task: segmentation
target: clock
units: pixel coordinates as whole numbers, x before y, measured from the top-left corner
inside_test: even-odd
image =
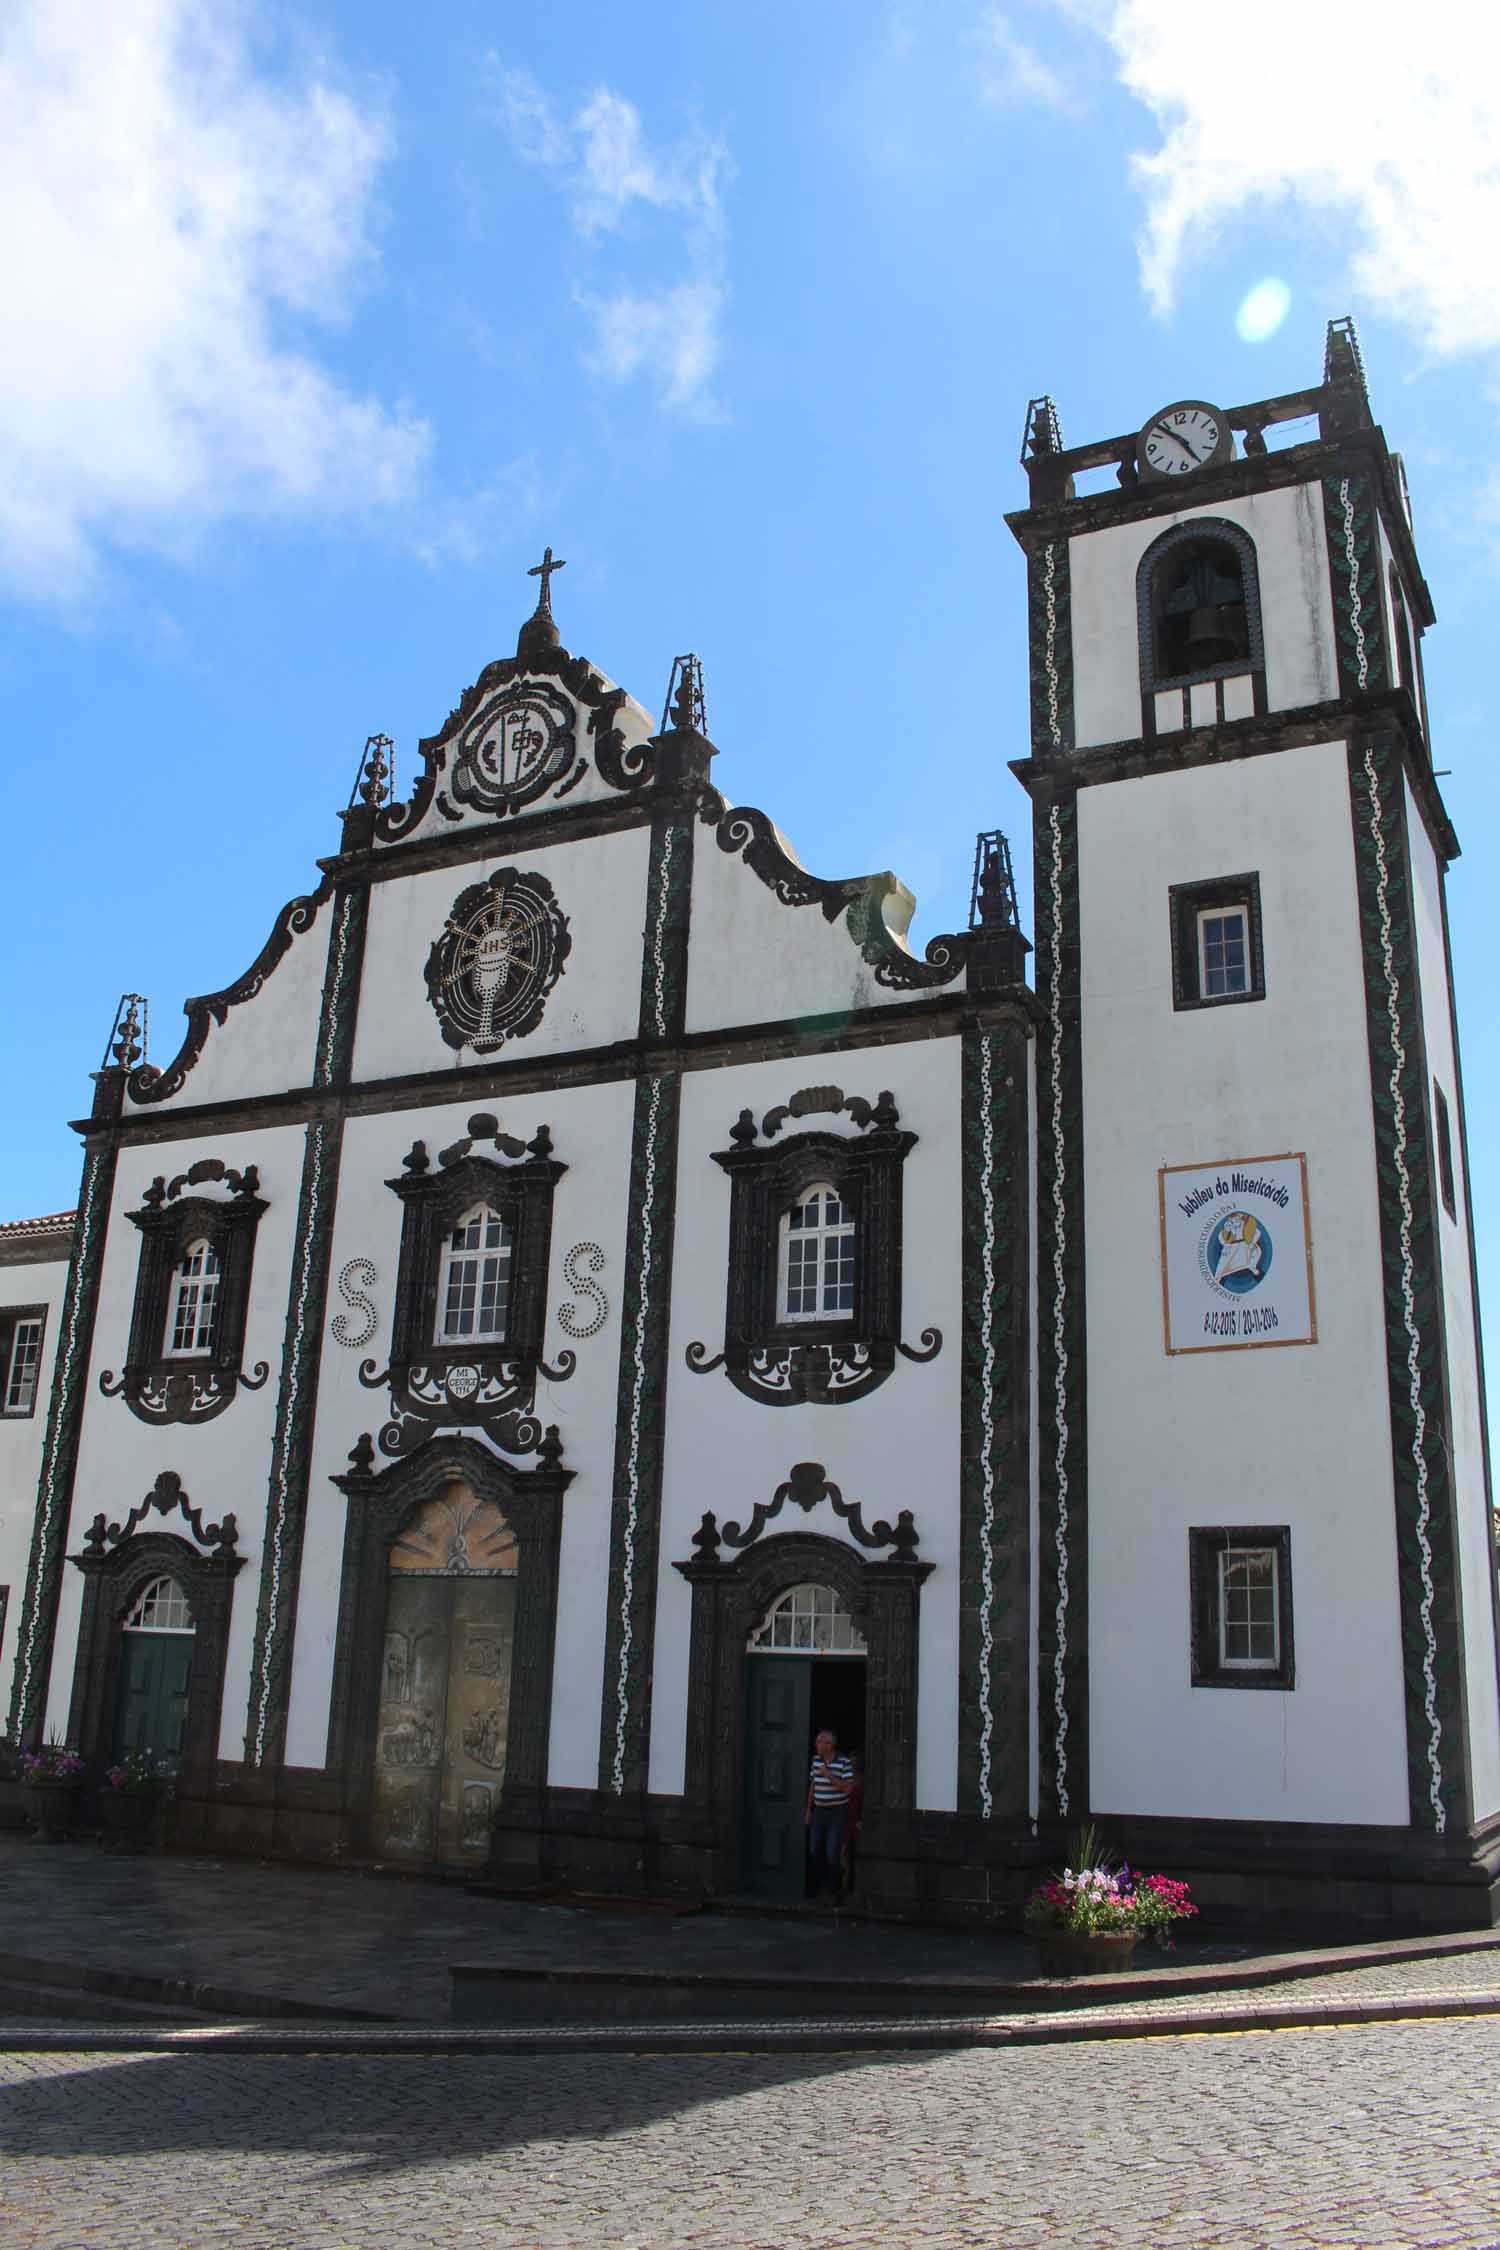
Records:
[[[1232,437],[1222,411],[1201,400],[1182,400],[1159,411],[1143,426],[1136,445],[1140,473],[1150,478],[1171,479],[1230,458]]]

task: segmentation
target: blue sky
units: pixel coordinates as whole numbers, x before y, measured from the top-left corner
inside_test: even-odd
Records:
[[[892,866],[918,891],[917,940],[963,920],[975,829],[1002,825],[1015,839],[1029,922],[1026,803],[1005,762],[1026,752],[1024,571],[1002,515],[1025,502],[1017,456],[1027,398],[1051,390],[1070,443],[1118,433],[1181,394],[1237,403],[1318,380],[1327,317],[1357,315],[1377,414],[1409,465],[1419,545],[1441,619],[1426,648],[1437,760],[1465,852],[1450,886],[1482,1256],[1500,1335],[1500,1064],[1488,1053],[1489,975],[1500,937],[1496,791],[1487,714],[1499,490],[1493,466],[1500,381],[1500,18],[1456,0],[1423,9],[1425,72],[1390,68],[1412,44],[1409,12],[1370,0],[1357,43],[1333,0],[1267,0],[1250,26],[1186,15],[1176,0],[869,0],[405,5],[212,0],[11,0],[0,21],[2,282],[12,331],[0,373],[0,660],[10,833],[0,963],[13,1090],[0,1123],[0,1218],[68,1206],[76,1193],[78,1117],[121,989],[150,995],[155,1059],[175,1051],[183,997],[227,983],[254,957],[282,900],[314,883],[367,734],[394,735],[399,776],[486,660],[510,652],[544,543],[568,558],[554,595],[564,637],[655,709],[678,651],[702,654],[721,786],[771,811],[818,873]],[[1236,326],[1247,293],[1272,277],[1289,293],[1285,319],[1257,342]]]

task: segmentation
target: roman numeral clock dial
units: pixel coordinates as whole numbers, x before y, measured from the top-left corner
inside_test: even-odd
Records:
[[[1203,401],[1182,400],[1157,412],[1142,429],[1136,445],[1141,475],[1155,479],[1172,479],[1230,458],[1232,436],[1220,410]]]

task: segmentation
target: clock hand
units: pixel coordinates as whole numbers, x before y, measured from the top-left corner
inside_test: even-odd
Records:
[[[1179,446],[1188,456],[1189,460],[1196,463],[1198,456],[1179,434],[1164,423],[1158,423],[1155,427],[1156,432],[1167,437]]]

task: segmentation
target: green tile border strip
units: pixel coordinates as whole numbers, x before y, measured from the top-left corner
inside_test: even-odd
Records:
[[[961,1366],[961,1502],[959,1740],[959,1808],[963,1812],[1024,1817],[1028,1809],[1030,1456],[1028,1103],[1029,1043],[1023,1027],[965,1032],[961,1052],[961,1117],[964,1321]]]
[[[1039,1810],[1042,1818],[1079,1819],[1089,1806],[1087,1637],[1088,1633],[1082,1069],[1076,792],[1070,790],[1045,802],[1035,828],[1036,990],[1050,1020],[1037,1038],[1039,1488],[1038,1647]]]
[[[43,1724],[54,1644],[65,1545],[71,1509],[85,1393],[116,1162],[114,1147],[96,1144],[86,1151],[73,1252],[60,1315],[60,1335],[38,1481],[34,1526],[18,1634],[8,1731],[13,1741],[35,1741]]]
[[[647,1782],[660,1506],[664,1456],[667,1357],[681,1075],[667,1073],[637,1080],[629,1176],[629,1218],[621,1303],[622,1325],[611,1518],[599,1787],[616,1798],[644,1794]]]
[[[1427,1072],[1420,1009],[1401,755],[1394,736],[1351,741],[1348,760],[1366,1000],[1382,1260],[1402,1631],[1410,1807],[1413,1824],[1441,1835],[1466,1818],[1462,1662],[1443,1361],[1441,1290],[1435,1188],[1427,1109]]]

